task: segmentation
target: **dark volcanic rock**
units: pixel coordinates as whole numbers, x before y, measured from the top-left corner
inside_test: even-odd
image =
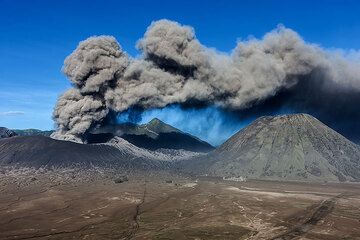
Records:
[[[129,170],[135,170],[158,169],[166,167],[166,163],[143,158],[137,156],[126,150],[122,151],[114,147],[106,145],[102,145],[80,144],[72,142],[55,140],[48,137],[40,136],[29,136],[25,137],[15,137],[0,140],[0,165],[5,166],[23,166],[39,168],[42,167],[47,167],[96,166],[101,166],[113,168],[119,168]]]
[[[200,174],[207,174],[217,176],[239,176],[258,179],[288,180],[317,181],[360,181],[360,147],[325,125],[310,115],[304,114],[294,114],[274,117],[263,117],[258,119],[251,124],[234,135],[217,149],[205,157],[199,158],[193,161],[181,163],[179,167],[183,167],[189,172]]]
[[[128,181],[128,177],[126,176],[121,176],[117,177],[114,181],[116,183],[122,183]]]
[[[4,127],[0,127],[0,139],[4,138],[8,138],[11,137],[18,135],[15,132]]]

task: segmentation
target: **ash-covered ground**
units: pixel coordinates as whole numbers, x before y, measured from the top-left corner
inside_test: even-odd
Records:
[[[101,168],[94,168],[89,170],[71,169],[36,170],[28,168],[17,169],[5,168],[0,172],[0,239],[328,239],[360,239],[360,184],[352,183],[311,183],[264,181],[229,181],[218,178],[176,176],[163,172],[141,173],[129,172],[125,178],[114,170]]]

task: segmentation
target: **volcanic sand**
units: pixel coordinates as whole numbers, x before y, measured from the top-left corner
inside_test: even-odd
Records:
[[[306,183],[263,181],[248,181],[244,182],[226,181],[216,178],[188,178],[159,173],[148,176],[135,175],[129,176],[129,181],[119,184],[114,183],[113,179],[104,177],[83,180],[76,177],[62,181],[62,175],[47,172],[32,176],[0,175],[0,239],[207,239],[335,239],[360,239],[360,184],[350,183]]]

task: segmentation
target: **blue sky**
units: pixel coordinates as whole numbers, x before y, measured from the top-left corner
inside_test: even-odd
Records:
[[[51,114],[58,95],[71,86],[61,72],[61,67],[66,56],[72,52],[80,41],[90,36],[105,34],[115,36],[124,49],[132,56],[139,54],[135,48],[136,41],[141,38],[149,24],[154,20],[166,18],[194,27],[197,37],[202,44],[229,53],[235,46],[237,40],[245,39],[249,36],[261,37],[280,23],[298,32],[306,41],[316,43],[326,48],[360,49],[360,1],[259,1],[177,1],[90,1],[40,1],[0,0],[0,125],[12,128],[29,128],[50,129],[54,128]]]

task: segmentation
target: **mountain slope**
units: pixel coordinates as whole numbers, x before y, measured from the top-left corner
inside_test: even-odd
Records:
[[[123,149],[119,149],[112,146],[100,144],[99,145],[85,144],[80,144],[72,142],[55,140],[48,137],[40,136],[27,136],[23,137],[14,137],[0,140],[0,166],[23,166],[39,168],[40,167],[47,167],[94,166],[103,166],[112,168],[116,168],[128,170],[136,170],[157,169],[167,167],[166,163],[146,158],[137,155]]]
[[[258,119],[248,126],[233,136],[205,158],[200,158],[183,166],[188,171],[200,174],[207,174],[219,176],[242,176],[250,178],[265,179],[271,179],[298,180],[311,181],[315,180],[322,181],[360,181],[360,147],[345,138],[310,115],[304,114],[294,114],[274,117],[263,117]]]
[[[167,149],[182,149],[195,152],[208,152],[214,149],[214,147],[207,143],[189,134],[183,132],[155,118],[146,124],[139,125],[128,123],[113,125],[109,125],[95,130],[89,135],[88,140],[89,143],[97,143],[109,141],[114,136],[118,136],[124,139],[138,147],[150,150]]]

